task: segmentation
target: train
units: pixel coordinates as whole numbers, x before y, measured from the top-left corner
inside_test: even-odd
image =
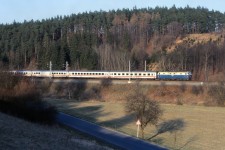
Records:
[[[12,74],[17,76],[34,77],[38,77],[43,78],[47,77],[52,78],[75,78],[98,79],[102,79],[106,78],[113,79],[140,79],[159,80],[191,80],[193,74],[189,71],[182,71],[178,72],[172,71],[174,72],[148,71],[74,71],[70,70],[72,71],[59,70],[61,71],[53,70],[50,71],[48,70],[43,71],[39,70],[17,70],[15,71],[11,71]]]

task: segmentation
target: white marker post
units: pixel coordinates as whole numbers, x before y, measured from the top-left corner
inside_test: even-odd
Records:
[[[139,136],[139,127],[141,124],[140,120],[138,119],[136,123],[137,127],[137,139]]]

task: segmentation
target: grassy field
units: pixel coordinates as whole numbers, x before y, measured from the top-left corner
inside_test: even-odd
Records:
[[[44,125],[36,124],[11,116],[7,115],[3,113],[0,113],[0,150],[26,150],[30,149],[37,150],[55,150],[53,149],[62,150],[114,150],[105,144],[97,141],[91,137],[81,134],[77,132],[74,132],[68,129],[67,130],[56,125],[52,126],[48,126]]]
[[[179,119],[183,121],[183,128],[176,132],[167,132],[159,135],[152,139],[152,142],[165,146],[171,149],[209,150],[213,149],[220,150],[224,149],[225,145],[225,109],[220,107],[207,107],[201,106],[179,105],[165,104],[161,105],[164,111],[164,113],[161,119],[161,122],[174,119]],[[134,116],[125,113],[124,106],[124,102],[102,102],[94,101],[78,102],[66,100],[52,99],[45,99],[49,102],[55,105],[59,110],[69,114],[83,118],[101,125],[107,127],[129,134],[136,137],[136,127],[135,123],[136,121]],[[156,133],[156,128],[153,126],[148,126],[145,131],[145,138],[148,138],[152,136]]]

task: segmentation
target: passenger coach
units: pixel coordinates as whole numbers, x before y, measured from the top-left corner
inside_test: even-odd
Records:
[[[61,71],[54,70],[52,71],[42,71],[38,70],[30,71],[25,70],[23,71],[10,71],[15,75],[19,76],[36,77],[41,77],[60,78],[94,78],[99,79],[103,78],[122,79],[137,79],[162,80],[191,80],[192,75],[191,72],[165,72],[145,71],[130,71],[132,72],[124,71]]]

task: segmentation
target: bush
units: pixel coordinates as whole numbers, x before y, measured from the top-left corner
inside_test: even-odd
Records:
[[[208,93],[209,95],[210,96],[214,99],[218,106],[220,106],[224,107],[225,105],[225,88],[223,84],[224,83],[220,83],[220,84],[213,86],[209,87]]]
[[[55,116],[57,112],[55,108],[42,101],[41,96],[41,94],[37,91],[35,86],[27,79],[19,80],[14,80],[13,82],[9,79],[11,79],[15,78],[10,75],[9,74],[7,79],[5,75],[4,76],[1,72],[0,74],[6,79],[0,83],[0,111],[5,113],[23,118],[30,121],[35,122],[47,124],[53,124],[55,119]]]
[[[192,94],[198,95],[203,93],[204,91],[203,87],[201,86],[192,86]]]
[[[80,99],[82,94],[83,94],[85,90],[87,87],[86,88],[86,83],[84,82],[79,82],[75,84],[74,85],[72,91],[73,95],[72,93],[73,98],[78,99]]]
[[[102,79],[101,81],[101,85],[104,89],[104,87],[108,87],[112,85],[112,80],[108,78],[104,78],[106,79]]]
[[[86,100],[93,99],[97,99],[101,100],[101,88],[99,87],[93,87],[83,93],[82,94],[80,97],[80,100]]]
[[[185,84],[183,84],[180,86],[180,90],[183,94],[185,92],[187,88]]]

